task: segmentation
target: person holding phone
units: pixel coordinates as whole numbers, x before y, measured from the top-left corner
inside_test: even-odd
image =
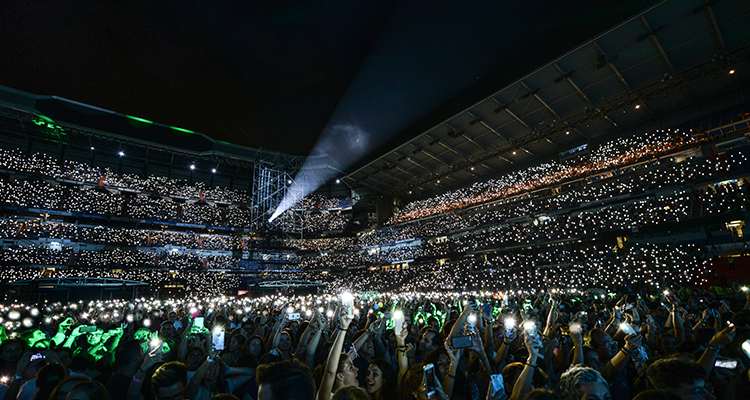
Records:
[[[439,380],[434,375],[434,366],[431,364],[418,364],[409,368],[404,375],[403,382],[402,394],[401,398],[405,400],[449,400],[449,398],[445,393]]]
[[[349,326],[352,321],[353,317],[349,316],[347,310],[340,307],[338,310],[339,319],[339,324],[336,328],[336,336],[328,356],[324,369],[324,374],[316,396],[316,400],[327,400],[331,397],[331,393],[341,387],[345,386],[358,385],[358,380],[357,378],[358,370],[347,354],[342,352]]]
[[[522,400],[532,388],[533,379],[534,373],[538,367],[537,363],[540,352],[542,348],[542,342],[539,336],[535,334],[527,334],[524,341],[528,352],[528,357],[524,364],[523,370],[516,380],[511,393],[510,400]]]

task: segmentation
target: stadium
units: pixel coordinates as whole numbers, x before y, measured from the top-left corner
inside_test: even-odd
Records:
[[[117,382],[103,380],[110,398],[164,398],[162,388],[140,389],[141,372],[157,383],[161,361],[176,361],[204,380],[213,355],[226,363],[219,376],[234,384],[207,384],[205,393],[184,384],[184,398],[203,398],[234,392],[237,398],[258,398],[258,385],[273,385],[270,365],[296,359],[309,370],[320,370],[313,388],[320,398],[357,385],[375,399],[397,398],[395,380],[378,386],[370,371],[381,357],[398,373],[400,398],[415,367],[420,398],[503,398],[488,376],[503,375],[510,399],[532,398],[530,382],[568,400],[564,386],[578,363],[596,371],[587,352],[595,334],[611,335],[628,359],[610,355],[610,368],[595,373],[615,398],[629,399],[645,389],[670,392],[673,388],[657,379],[658,367],[676,351],[661,343],[673,338],[703,373],[694,379],[713,381],[719,398],[744,398],[733,390],[745,384],[750,353],[741,345],[750,330],[746,281],[750,267],[750,245],[743,232],[750,213],[750,100],[750,5],[739,1],[674,0],[633,5],[584,39],[528,59],[468,87],[393,130],[393,135],[358,153],[360,136],[390,122],[336,125],[336,112],[306,155],[231,139],[63,96],[0,85],[0,266],[2,342],[21,340],[41,354],[66,348],[108,365],[102,375],[115,377],[114,350],[143,330],[180,351],[146,352],[143,368],[125,373],[136,382],[113,396]],[[22,381],[43,380],[3,355],[0,370],[8,392],[23,398]],[[74,325],[105,332],[102,343],[77,344],[64,331]],[[436,376],[442,384],[430,394],[426,365],[436,365],[439,349],[448,360]],[[346,359],[360,370],[357,382],[334,368]],[[204,345],[185,344],[205,318],[206,334]],[[458,337],[479,338],[454,359]],[[429,347],[423,338],[429,334],[454,343]],[[191,366],[188,351],[196,350],[209,361]],[[713,368],[718,359],[735,360],[732,368]],[[249,351],[253,337],[260,337],[264,350]],[[341,353],[345,341],[363,353]],[[639,386],[634,377],[651,377],[650,387]],[[628,370],[625,390],[613,383]],[[39,342],[28,336],[33,329],[47,336]],[[516,374],[505,370],[520,361]]]

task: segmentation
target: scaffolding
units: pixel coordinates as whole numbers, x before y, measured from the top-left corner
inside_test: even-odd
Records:
[[[270,217],[288,193],[293,196],[291,190],[294,181],[292,175],[277,164],[263,161],[255,162],[253,185],[251,213],[251,226],[254,231],[259,232],[272,228],[267,224]],[[285,235],[302,238],[303,230],[303,210],[299,207],[291,207],[274,220],[274,225],[282,230]]]

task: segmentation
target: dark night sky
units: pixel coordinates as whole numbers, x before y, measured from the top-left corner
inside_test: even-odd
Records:
[[[75,1],[7,1],[0,11],[0,84],[33,93],[56,95],[92,105],[207,134],[216,139],[306,156],[328,124],[360,124],[371,137],[365,154],[380,146],[380,151],[472,103],[647,7],[652,1],[611,1],[431,0],[374,1],[351,0],[281,1]]]

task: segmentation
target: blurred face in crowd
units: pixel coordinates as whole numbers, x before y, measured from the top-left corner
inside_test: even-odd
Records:
[[[660,342],[662,350],[664,354],[671,354],[675,353],[678,345],[677,340],[674,336],[666,335],[661,338]]]
[[[200,364],[200,360],[203,355],[201,350],[196,348],[189,351],[187,357],[187,364],[188,370],[194,371],[198,368]]]
[[[611,400],[608,386],[603,382],[592,382],[581,384],[579,387],[579,391],[581,395],[580,400]]]
[[[368,339],[364,344],[361,351],[362,355],[364,355],[368,357],[374,357],[375,355],[375,350],[374,345],[371,339]]]
[[[169,315],[169,322],[172,324],[177,321],[177,314],[174,312],[170,312]]]
[[[23,350],[21,344],[14,342],[10,342],[4,347],[2,353],[0,353],[0,357],[2,357],[3,361],[9,363],[16,363],[20,358],[22,354]]]
[[[381,390],[383,383],[382,371],[378,366],[374,364],[370,364],[368,367],[366,378],[367,392],[371,394],[379,392]]]
[[[419,343],[420,350],[422,354],[426,354],[433,350],[436,346],[434,341],[436,333],[427,331],[422,337]]]
[[[601,361],[597,352],[593,350],[589,349],[584,349],[584,363],[588,366],[600,372],[604,365]]]
[[[262,341],[258,338],[253,338],[249,344],[248,347],[249,352],[251,356],[256,357],[260,355],[262,348]]]
[[[170,338],[173,334],[174,332],[174,328],[172,324],[168,322],[166,322],[161,325],[159,333],[159,336],[164,339]]]
[[[594,338],[598,345],[595,349],[598,355],[601,362],[605,363],[609,361],[618,351],[618,345],[608,334],[604,333],[600,333]]]
[[[188,339],[188,349],[192,349],[201,346],[202,340],[200,336],[198,335],[189,335],[187,341]]]
[[[229,351],[236,352],[234,351],[239,351],[243,343],[243,337],[241,336],[234,336],[231,340],[229,344]]]
[[[203,382],[208,384],[212,383],[217,380],[219,369],[217,366],[217,362],[210,362],[209,365],[208,370],[204,376]]]
[[[292,333],[296,335],[299,329],[299,323],[296,321],[292,321],[289,325],[289,329]]]
[[[358,386],[358,370],[351,360],[347,355],[343,361],[342,360],[343,365],[342,370],[337,373],[337,380],[340,380],[344,386],[352,386],[350,385]]]
[[[286,333],[282,333],[279,342],[279,349],[282,351],[287,351],[291,349],[291,340],[290,336]]]
[[[90,345],[95,345],[99,343],[101,341],[103,332],[102,330],[95,330],[97,331],[90,332],[87,336],[87,340]]]
[[[440,381],[444,380],[449,371],[450,363],[450,359],[448,355],[441,353],[438,357],[437,361],[435,363],[435,371],[437,376]]]

